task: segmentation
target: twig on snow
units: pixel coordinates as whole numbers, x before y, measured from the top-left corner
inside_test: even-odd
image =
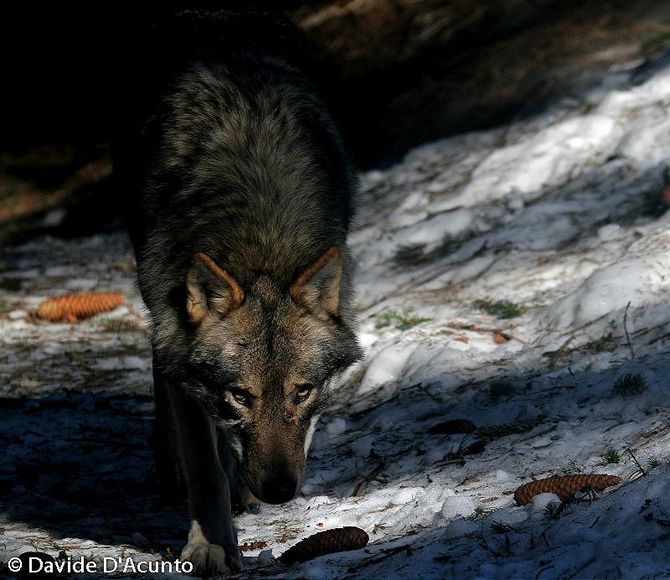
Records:
[[[357,484],[352,494],[352,497],[357,497],[361,495],[365,490],[371,481],[373,481],[377,476],[381,472],[385,465],[384,463],[378,463],[377,466],[369,472],[362,481]]]
[[[642,475],[646,475],[647,473],[643,466],[641,465],[634,454],[630,448],[625,449],[630,455],[637,466]]]
[[[631,304],[630,300],[626,306],[624,313],[623,321],[623,325],[627,343],[631,356],[631,360],[635,360],[635,352],[631,341],[627,323],[628,313]]]

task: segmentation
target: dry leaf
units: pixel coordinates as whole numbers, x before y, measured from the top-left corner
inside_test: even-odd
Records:
[[[494,334],[493,339],[495,343],[500,344],[504,344],[508,342],[511,338],[510,336],[503,333],[499,331],[495,331]]]

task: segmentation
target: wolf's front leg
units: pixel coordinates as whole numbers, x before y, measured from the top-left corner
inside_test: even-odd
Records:
[[[160,478],[161,488],[161,494],[164,499],[181,498],[186,487],[178,446],[175,420],[168,390],[168,384],[158,370],[154,367],[155,428],[154,433],[154,447],[156,466]]]
[[[169,392],[177,427],[180,451],[188,484],[191,525],[187,543],[181,554],[182,559],[192,562],[197,573],[203,575],[215,575],[242,569],[236,534],[232,522],[230,492],[229,483],[219,460],[216,445],[215,425],[209,415],[193,401],[173,386],[169,386]]]

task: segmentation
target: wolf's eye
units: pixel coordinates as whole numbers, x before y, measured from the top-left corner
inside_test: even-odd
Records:
[[[307,384],[305,385],[301,385],[296,388],[295,393],[295,403],[300,404],[308,399],[313,389],[313,386]]]
[[[230,393],[233,398],[235,402],[246,407],[250,407],[252,403],[253,399],[252,395],[243,389],[236,388],[230,390]]]

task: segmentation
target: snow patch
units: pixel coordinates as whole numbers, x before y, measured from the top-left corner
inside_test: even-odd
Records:
[[[473,514],[476,508],[475,504],[469,497],[455,494],[452,490],[447,490],[447,496],[444,501],[441,508],[441,514],[444,519],[451,520],[460,517],[467,517]]]
[[[670,253],[656,253],[633,258],[623,259],[597,271],[584,281],[579,288],[547,309],[544,318],[549,324],[564,328],[582,325],[623,308],[630,302],[633,307],[639,307],[652,302],[663,292],[667,292],[670,287],[670,278],[667,273],[670,267]]]
[[[561,502],[560,498],[556,494],[550,493],[542,493],[533,497],[531,505],[533,511],[538,512],[545,512],[548,505],[553,504],[559,505]]]

